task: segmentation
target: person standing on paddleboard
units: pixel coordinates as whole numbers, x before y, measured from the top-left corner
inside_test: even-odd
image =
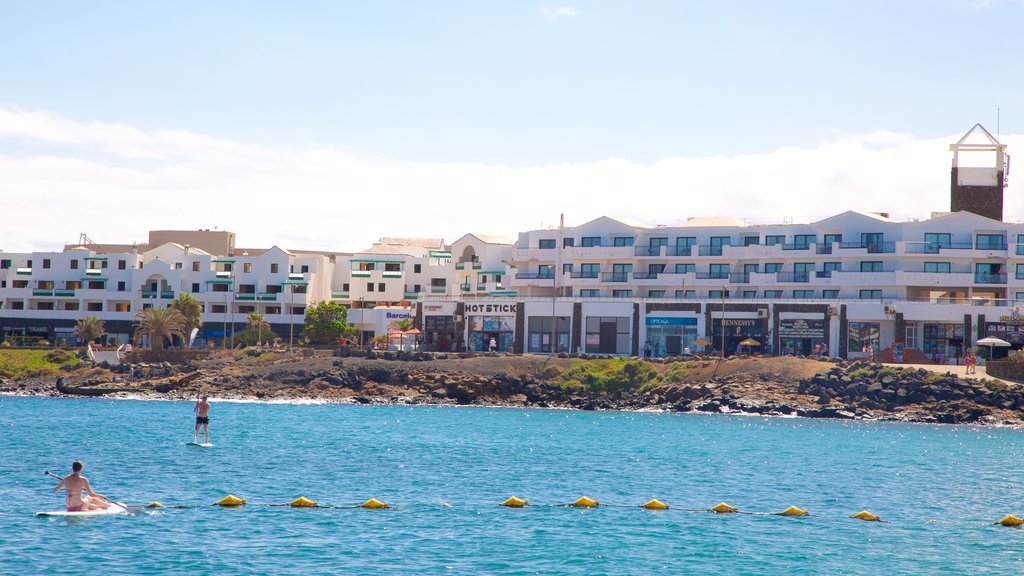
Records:
[[[210,404],[207,400],[207,396],[203,395],[197,402],[194,408],[196,416],[194,441],[198,444],[198,437],[200,426],[202,426],[205,438],[205,443],[209,444],[209,434],[208,429]]]
[[[53,491],[57,492],[63,487],[66,491],[66,512],[78,512],[107,509],[110,505],[105,501],[106,497],[93,491],[87,478],[81,475],[83,465],[79,460],[72,463],[73,473],[63,478]],[[82,496],[83,490],[87,493],[87,497]]]

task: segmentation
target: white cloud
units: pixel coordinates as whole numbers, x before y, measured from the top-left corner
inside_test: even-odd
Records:
[[[5,251],[57,250],[83,232],[101,243],[145,241],[147,230],[217,228],[238,232],[238,246],[356,251],[382,236],[440,236],[451,242],[469,231],[507,235],[556,223],[562,212],[571,226],[604,215],[628,217],[653,224],[675,224],[693,216],[733,215],[753,223],[812,222],[849,209],[889,212],[894,218],[927,218],[931,211],[949,210],[950,145],[963,134],[926,140],[886,132],[841,136],[811,148],[788,147],[765,153],[736,156],[670,157],[648,165],[620,159],[519,167],[465,163],[438,163],[362,158],[329,149],[274,149],[182,131],[146,131],[127,125],[76,121],[51,114],[0,107],[0,150],[31,150],[0,155],[0,197],[3,201],[4,229],[0,245]],[[1020,179],[1013,178],[1004,198],[1007,219],[1024,218],[1024,196]],[[1003,136],[1011,151],[1024,148],[1024,136]]]
[[[542,6],[540,9],[542,14],[547,18],[551,20],[556,20],[565,17],[574,17],[579,15],[579,12],[569,7],[563,6],[556,7],[546,6]]]

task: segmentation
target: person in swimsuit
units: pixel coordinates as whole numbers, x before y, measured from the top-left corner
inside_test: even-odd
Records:
[[[194,442],[198,443],[198,437],[200,426],[202,426],[205,438],[205,443],[209,443],[209,436],[208,429],[210,404],[207,400],[207,396],[203,395],[193,408],[196,415]]]
[[[72,463],[72,474],[63,478],[53,491],[57,492],[63,487],[66,491],[66,511],[71,512],[76,512],[105,509],[111,505],[106,501],[106,497],[93,491],[87,478],[81,475],[83,465],[79,460]],[[87,493],[86,497],[81,496],[83,490]]]

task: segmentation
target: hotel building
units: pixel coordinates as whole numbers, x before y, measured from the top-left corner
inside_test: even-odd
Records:
[[[986,335],[998,335],[1018,347],[1024,342],[1024,320],[1017,303],[1024,304],[1024,225],[1003,222],[1002,202],[1007,163],[1004,147],[978,124],[952,147],[950,210],[919,221],[897,221],[882,213],[846,212],[809,224],[750,225],[732,218],[693,218],[675,227],[656,227],[605,216],[581,225],[523,231],[515,240],[470,233],[448,245],[442,239],[385,237],[365,251],[354,253],[235,248],[234,233],[213,231],[155,231],[144,245],[98,245],[85,238],[57,253],[0,254],[0,338],[70,341],[75,322],[87,315],[102,318],[110,335],[128,341],[137,309],[166,304],[182,291],[196,296],[204,308],[201,342],[216,341],[243,327],[248,312],[263,312],[278,336],[291,341],[300,333],[306,306],[329,299],[346,305],[363,341],[386,332],[392,321],[411,317],[422,331],[425,350],[483,350],[493,338],[499,350],[524,353],[579,352],[618,355],[676,355],[686,349],[721,348],[732,354],[744,340],[756,340],[755,352],[810,354],[824,344],[832,355],[859,358],[867,346],[887,358],[949,360]],[[990,160],[983,166],[961,166],[961,156],[981,154]]]

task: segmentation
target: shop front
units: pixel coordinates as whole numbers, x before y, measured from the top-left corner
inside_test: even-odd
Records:
[[[1004,358],[1010,353],[1024,348],[1024,316],[1010,315],[1000,316],[999,322],[986,322],[986,336],[990,336],[1002,339],[1011,345],[1008,347],[991,347],[990,352],[993,358]]]
[[[423,338],[422,349],[429,351],[455,351],[460,349],[458,330],[455,315],[456,304],[452,302],[442,302],[438,303],[430,302],[421,304]]]
[[[765,342],[764,322],[756,318],[724,318],[713,318],[712,323],[712,345],[716,351],[722,346],[724,335],[724,350],[726,356],[748,349],[739,344],[745,340],[750,339],[756,340],[763,346]]]
[[[926,357],[937,363],[946,364],[953,358],[956,363],[963,354],[964,336],[964,323],[923,323],[922,351]]]
[[[647,349],[646,343],[650,342],[650,357],[676,356],[682,355],[684,349],[689,348],[693,349],[693,343],[697,336],[697,317],[656,317],[649,316],[645,319],[646,333],[646,339],[644,345],[645,353]]]
[[[515,336],[515,326],[518,303],[488,303],[486,304],[465,304],[465,311],[467,326],[467,351],[488,351],[492,338],[495,342],[497,352],[512,352]]]
[[[816,349],[820,352],[821,347],[826,341],[824,320],[806,319],[780,319],[778,328],[779,352],[784,355],[793,355],[810,356],[814,354]]]

